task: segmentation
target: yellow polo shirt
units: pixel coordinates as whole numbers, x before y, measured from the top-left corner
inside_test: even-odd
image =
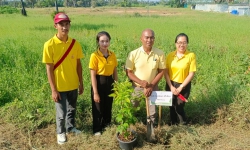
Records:
[[[108,55],[109,55],[106,59],[104,56],[101,52],[100,50],[95,51],[97,52],[92,53],[90,59],[89,64],[89,68],[93,70],[96,70],[96,74],[105,76],[109,76],[113,74],[115,67],[117,67],[118,64],[115,53],[112,52],[108,50]]]
[[[182,58],[179,59],[176,55],[176,51],[174,51],[168,54],[166,58],[166,68],[168,69],[169,73],[170,80],[180,83],[183,83],[186,77],[188,76],[189,72],[196,72],[196,58],[195,54],[186,50]]]
[[[158,73],[158,69],[165,69],[165,55],[163,51],[153,47],[149,55],[144,51],[143,47],[141,47],[137,49],[130,52],[127,58],[126,63],[126,69],[131,70],[134,72],[135,76],[136,76],[141,80],[145,80],[150,83],[152,82],[155,77]],[[137,83],[134,84],[138,85]]]
[[[76,41],[75,41],[74,45],[71,50],[67,56],[63,61],[54,71],[55,81],[56,87],[59,92],[68,91],[76,89],[78,89],[79,84],[79,80],[77,72],[77,59],[83,58],[84,57],[82,51],[81,45]],[[43,52],[43,57],[42,62],[45,63],[53,63],[54,65],[57,63],[67,50],[70,45],[72,41],[72,38],[68,37],[68,39],[66,43],[65,43],[58,39],[56,35],[55,36],[46,42],[45,41]]]

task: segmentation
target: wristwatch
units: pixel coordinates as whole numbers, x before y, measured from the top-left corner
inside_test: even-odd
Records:
[[[181,83],[180,86],[181,88],[185,88],[184,87]]]

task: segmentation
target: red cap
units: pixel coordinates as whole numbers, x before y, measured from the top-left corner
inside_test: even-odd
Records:
[[[59,13],[55,15],[54,19],[54,23],[58,23],[62,21],[69,21],[70,23],[70,20],[68,16],[66,14],[62,13]]]

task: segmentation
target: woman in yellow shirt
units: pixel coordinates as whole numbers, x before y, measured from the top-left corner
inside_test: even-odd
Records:
[[[118,79],[117,70],[116,68],[118,64],[117,61],[116,56],[113,51],[108,50],[110,43],[111,38],[108,32],[104,31],[102,31],[97,34],[96,40],[97,46],[97,50],[91,54],[89,65],[91,77],[91,91],[92,109],[93,127],[93,131],[94,135],[101,135],[101,133],[105,127],[109,125],[111,121],[112,112],[112,108],[113,98],[108,96],[112,93],[112,92],[114,80],[117,81]]]
[[[183,95],[186,99],[189,97],[191,88],[191,81],[193,78],[195,74],[196,70],[196,57],[194,53],[188,51],[187,49],[189,40],[188,41],[188,37],[185,33],[181,33],[176,36],[175,43],[176,47],[175,51],[169,53],[166,58],[166,71],[164,75],[164,76],[166,80],[166,91],[171,91],[173,94],[173,99],[172,106],[170,106],[170,113],[171,123],[172,125],[180,123],[181,124],[186,124],[187,119],[186,118],[185,112],[184,110],[185,102],[181,100],[178,96],[179,94]],[[179,121],[178,123],[178,119],[179,117]]]

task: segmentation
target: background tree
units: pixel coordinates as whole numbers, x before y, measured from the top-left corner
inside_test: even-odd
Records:
[[[21,0],[22,8],[21,13],[23,14],[21,15],[27,16],[26,10],[25,9],[23,0]]]
[[[64,0],[63,6],[68,7],[69,5],[69,0]]]
[[[27,3],[29,7],[34,8],[34,6],[36,2],[36,0],[26,0]]]
[[[55,0],[55,5],[56,13],[58,13],[59,12],[58,7],[57,0]]]
[[[96,0],[91,0],[91,8],[95,8],[96,6]]]
[[[83,7],[84,5],[83,6],[83,1],[77,1],[76,4],[77,2],[77,6]]]
[[[77,3],[76,0],[72,0],[71,3],[72,1],[72,5],[73,7],[77,7]]]
[[[168,3],[168,1],[166,0],[160,0],[160,4],[164,6],[166,6]]]

